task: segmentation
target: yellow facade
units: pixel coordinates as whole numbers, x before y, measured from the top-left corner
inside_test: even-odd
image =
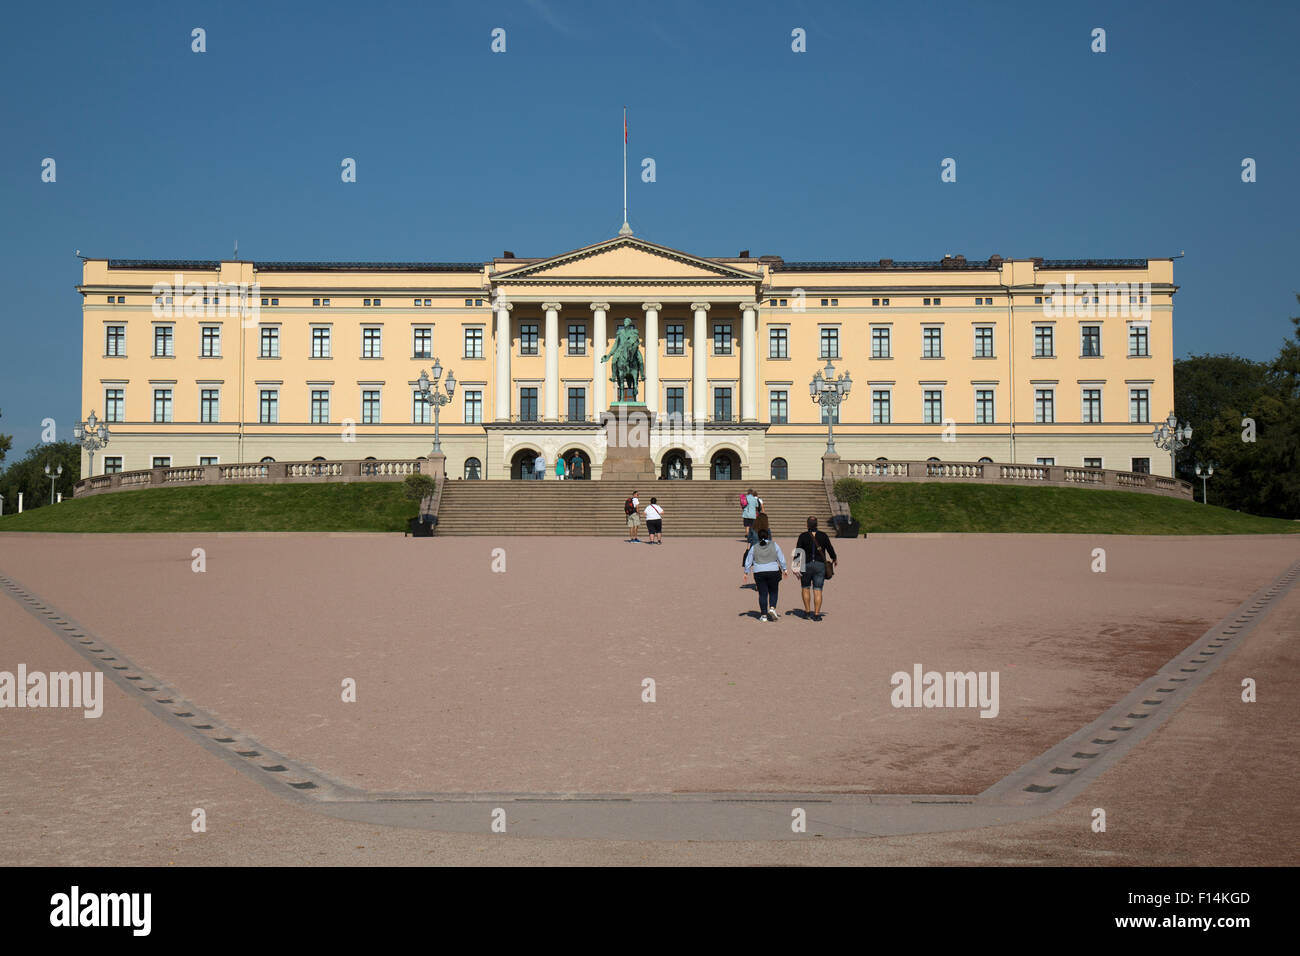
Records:
[[[768,478],[781,460],[788,478],[820,478],[827,429],[809,395],[810,378],[829,361],[854,380],[834,426],[836,450],[844,459],[927,459],[1084,465],[1168,473],[1168,458],[1151,443],[1151,420],[1161,421],[1173,406],[1172,260],[1026,260],[794,263],[773,256],[704,258],[624,235],[548,259],[498,258],[486,263],[290,263],[85,260],[83,278],[83,415],[95,409],[113,433],[94,470],[263,460],[412,458],[430,453],[433,417],[414,400],[415,382],[436,356],[458,383],[439,417],[448,476],[506,478],[519,458],[581,451],[597,478],[607,442],[598,419],[616,397],[601,358],[628,317],[646,346],[642,399],[662,424],[650,441],[655,461],[684,454],[696,479],[716,476]]]

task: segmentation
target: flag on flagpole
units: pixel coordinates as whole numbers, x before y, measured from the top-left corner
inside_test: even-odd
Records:
[[[625,107],[624,120],[624,126],[625,144],[629,143],[628,142],[628,128],[626,114],[626,109]]]

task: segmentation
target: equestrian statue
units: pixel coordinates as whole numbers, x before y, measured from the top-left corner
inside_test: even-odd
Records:
[[[616,329],[614,343],[608,354],[602,357],[601,362],[609,362],[611,367],[611,381],[617,389],[617,402],[628,401],[636,402],[640,384],[645,378],[644,365],[639,346],[639,335],[630,318],[625,318],[622,325]],[[624,398],[626,390],[631,390],[631,399]]]

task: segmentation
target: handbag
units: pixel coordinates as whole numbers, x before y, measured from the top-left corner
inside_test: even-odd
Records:
[[[833,578],[834,572],[835,562],[828,558],[825,563],[825,570],[824,579],[829,580]]]

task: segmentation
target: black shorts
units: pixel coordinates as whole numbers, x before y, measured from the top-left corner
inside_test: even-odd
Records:
[[[646,522],[647,529],[650,534],[660,534],[662,530],[662,519],[647,519]]]

